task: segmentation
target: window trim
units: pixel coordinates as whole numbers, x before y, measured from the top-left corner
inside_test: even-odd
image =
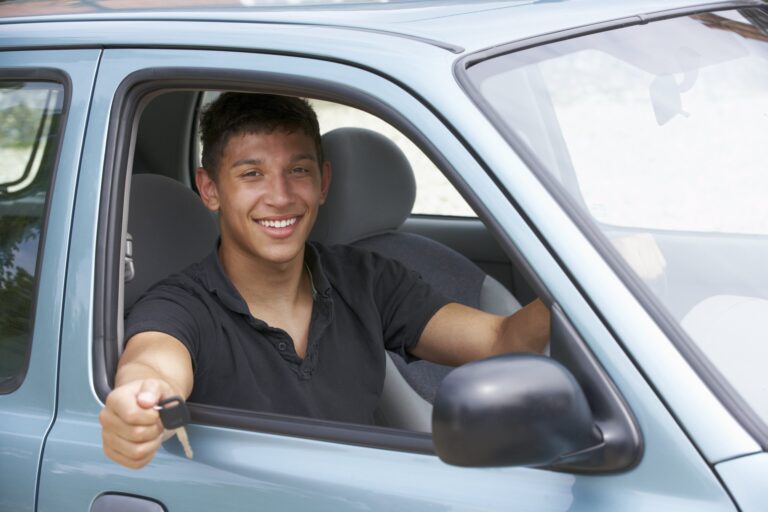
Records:
[[[0,395],[13,393],[21,386],[25,379],[29,369],[35,332],[40,280],[45,257],[50,209],[59,171],[60,160],[64,137],[67,125],[72,92],[72,84],[69,75],[62,70],[54,68],[17,68],[0,68],[0,82],[18,81],[43,83],[44,82],[56,84],[62,88],[62,108],[59,123],[59,133],[56,145],[49,150],[51,156],[54,160],[48,189],[44,203],[41,218],[40,231],[35,268],[34,282],[32,288],[34,294],[30,311],[30,327],[24,360],[14,376],[0,380]]]

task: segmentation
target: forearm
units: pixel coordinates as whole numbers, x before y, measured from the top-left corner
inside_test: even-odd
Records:
[[[418,344],[411,352],[417,357],[440,364],[456,366],[472,361],[510,352],[543,352],[549,338],[549,310],[540,300],[535,300],[511,316],[503,317],[487,313],[455,303],[446,305],[434,315],[424,330]]]
[[[175,381],[173,377],[167,375],[153,366],[142,361],[131,361],[120,364],[115,377],[115,387],[123,386],[132,382],[149,379],[153,379],[162,381],[168,384],[174,390],[174,394],[182,395],[186,399],[188,394],[181,383]]]
[[[168,384],[177,394],[187,399],[192,390],[193,376],[191,359],[187,350],[181,342],[170,336],[161,333],[147,332],[135,336],[127,343],[125,351],[119,362],[115,381],[116,387],[140,380],[153,379],[160,380]]]

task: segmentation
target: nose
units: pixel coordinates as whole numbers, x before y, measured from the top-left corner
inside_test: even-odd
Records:
[[[269,205],[278,208],[291,204],[293,195],[291,189],[290,182],[285,174],[281,173],[276,173],[270,177],[269,186],[267,197],[267,201]]]

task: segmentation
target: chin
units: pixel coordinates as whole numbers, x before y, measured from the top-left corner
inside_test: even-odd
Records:
[[[257,257],[265,261],[275,264],[287,264],[302,256],[303,252],[302,251],[304,245],[302,244],[300,248],[282,248],[277,250],[259,251],[256,252]]]

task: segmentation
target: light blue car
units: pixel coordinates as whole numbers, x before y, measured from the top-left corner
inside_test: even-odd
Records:
[[[0,511],[286,510],[341,511],[764,511],[768,509],[768,78],[768,10],[762,1],[699,3],[693,0],[290,2],[153,2],[153,9],[105,0],[60,3],[29,0],[0,5]],[[165,442],[151,463],[139,471],[123,468],[103,455],[98,415],[111,388],[122,344],[124,312],[150,284],[207,254],[217,236],[217,224],[196,198],[192,177],[199,162],[198,115],[205,104],[225,89],[309,97],[320,118],[326,155],[334,166],[333,188],[312,236],[321,242],[360,244],[402,260],[455,300],[503,314],[539,296],[553,313],[549,354],[494,357],[453,370],[390,356],[376,427],[193,404],[188,436],[195,455],[189,460],[175,437]]]

